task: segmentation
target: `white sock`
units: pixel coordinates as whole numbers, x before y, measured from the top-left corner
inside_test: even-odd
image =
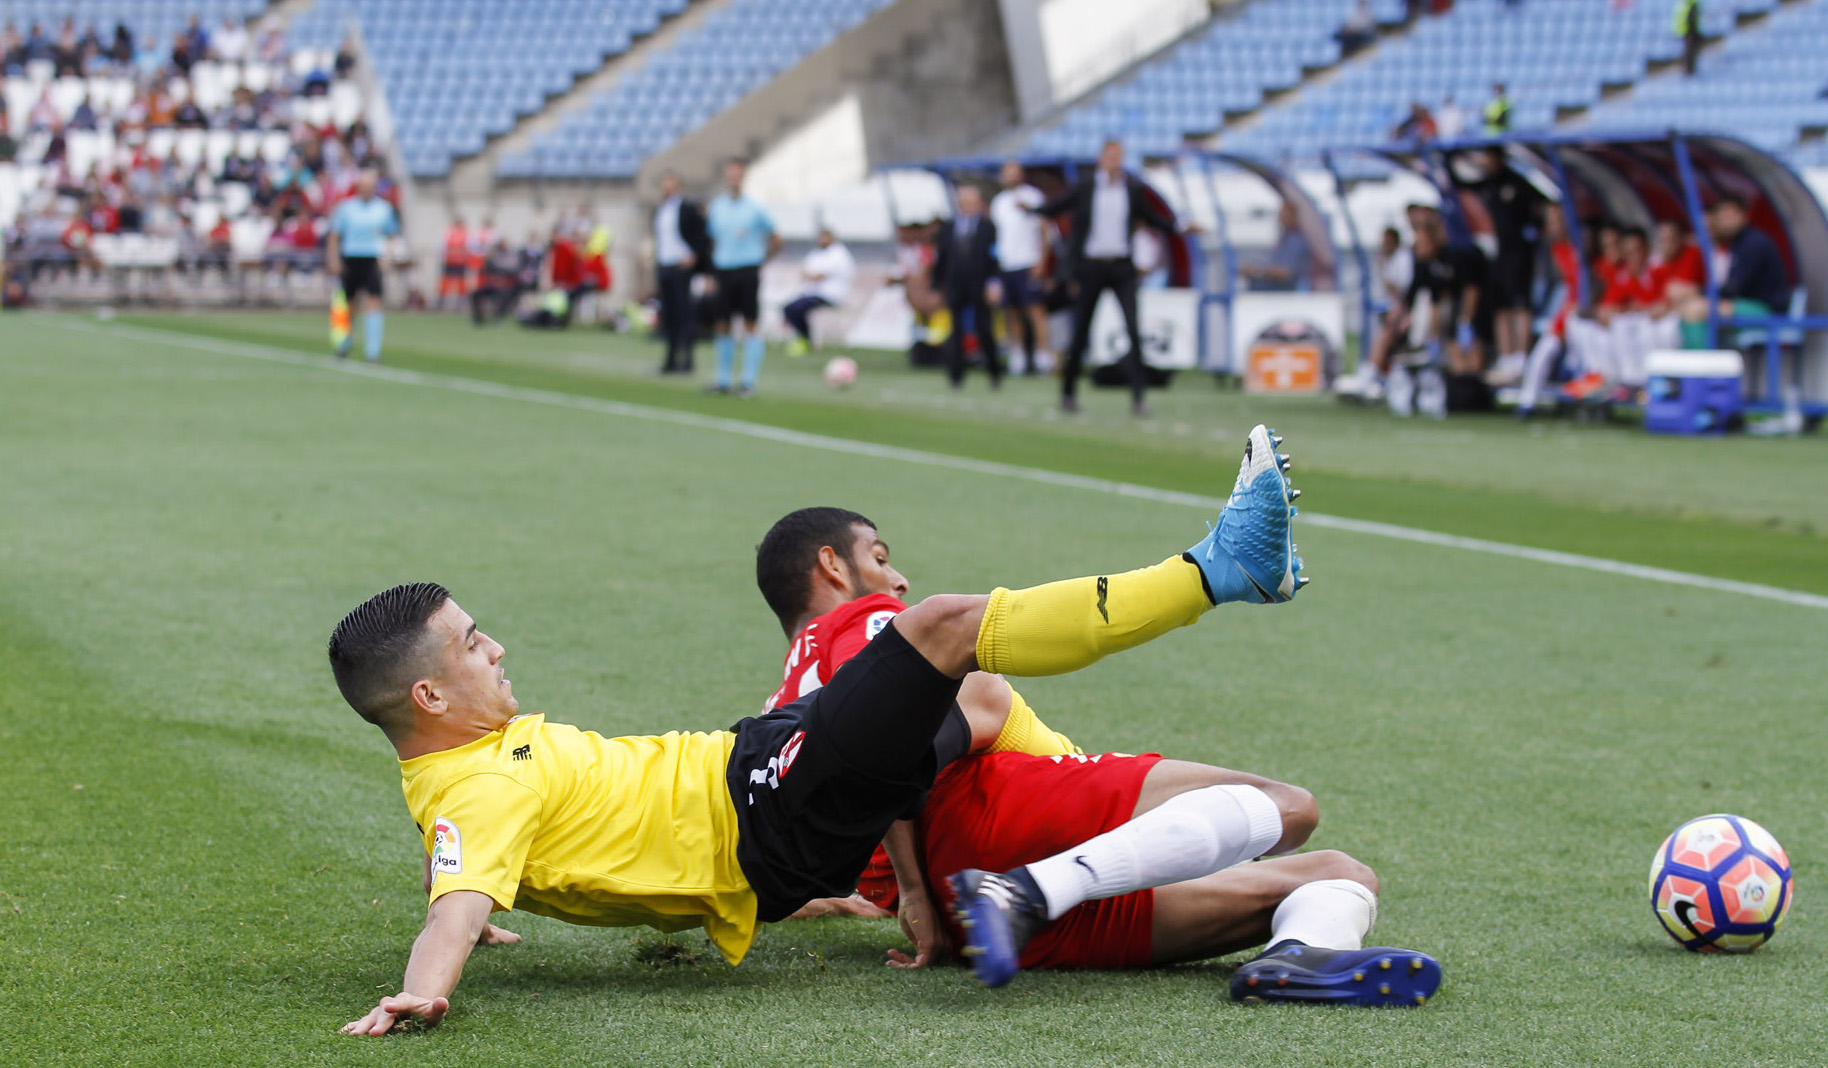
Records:
[[[1026,866],[1046,900],[1050,920],[1055,919],[1086,900],[1114,897],[1130,892],[1198,878],[1262,855],[1283,836],[1279,806],[1259,789],[1247,785],[1226,784],[1194,790],[1176,796],[1127,823],[1060,854]]]
[[[1355,950],[1362,948],[1364,938],[1376,919],[1376,896],[1367,886],[1353,880],[1329,879],[1304,884],[1288,895],[1274,911],[1269,945],[1292,939],[1317,948]]]

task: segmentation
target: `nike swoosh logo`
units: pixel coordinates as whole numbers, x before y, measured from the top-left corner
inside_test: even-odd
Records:
[[[1673,909],[1677,919],[1685,927],[1699,937],[1704,934],[1696,927],[1692,917],[1696,909],[1694,902],[1684,900],[1675,902]]]
[[[1094,867],[1081,855],[1075,855],[1074,862],[1085,868],[1093,878],[1097,878],[1097,873]]]
[[[1098,597],[1096,607],[1106,624],[1110,622],[1107,609],[1108,577],[1100,576],[1097,583],[1097,593]]]
[[[1264,603],[1274,603],[1275,597],[1263,587],[1247,572],[1240,568],[1240,572],[1244,574],[1247,580],[1262,598]]]

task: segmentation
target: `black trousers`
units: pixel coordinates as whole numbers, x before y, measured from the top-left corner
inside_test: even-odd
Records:
[[[984,358],[993,386],[1000,383],[1003,372],[994,326],[994,314],[983,288],[979,286],[968,295],[948,294],[947,305],[951,320],[951,331],[947,339],[946,358],[948,379],[955,387],[963,382],[967,368],[963,330],[966,311],[970,310],[980,353]]]
[[[1145,386],[1137,308],[1138,277],[1133,261],[1125,257],[1109,259],[1084,259],[1074,274],[1078,289],[1075,299],[1072,341],[1066,356],[1062,376],[1063,397],[1074,399],[1086,351],[1090,342],[1091,325],[1099,299],[1107,289],[1116,295],[1125,323],[1130,347],[1123,360],[1134,403],[1142,402]]]
[[[691,290],[692,271],[682,266],[658,266],[659,322],[661,333],[666,345],[666,353],[663,371],[690,372],[694,367],[693,348],[696,336],[695,310]]]

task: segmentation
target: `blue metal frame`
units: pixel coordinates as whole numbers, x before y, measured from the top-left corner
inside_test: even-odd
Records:
[[[1441,169],[1426,165],[1429,157],[1443,159],[1452,152],[1521,145],[1542,151],[1552,164],[1566,206],[1571,186],[1558,149],[1605,142],[1622,145],[1660,142],[1668,144],[1678,172],[1679,194],[1694,234],[1703,239],[1707,232],[1699,182],[1689,147],[1694,139],[1728,142],[1770,160],[1776,166],[1796,176],[1786,163],[1729,134],[1662,130],[1478,137],[1446,142],[1343,146],[1324,152],[1322,157],[1344,197],[1344,180],[1335,160],[1335,152],[1356,151],[1390,160],[1400,166],[1409,159],[1423,163],[1420,174],[1435,183],[1453,208],[1443,212],[1455,241],[1460,236],[1452,231],[1459,220],[1457,190]],[[1775,309],[1769,316],[1720,316],[1717,307],[1719,283],[1711,258],[1704,256],[1704,278],[1709,311],[1706,327],[1709,347],[1718,346],[1722,328],[1764,330],[1766,398],[1746,405],[1748,411],[1769,413],[1783,410],[1782,347],[1784,336],[1828,331],[1828,314],[1789,315],[1788,309]],[[1799,407],[1808,416],[1828,416],[1828,401],[1803,401]],[[1348,214],[1348,228],[1362,264],[1365,247]],[[1567,208],[1570,240],[1579,240],[1578,222]],[[1588,282],[1584,264],[1580,275],[1585,299]],[[1747,175],[1769,196],[1771,191],[1752,175]],[[1363,282],[1368,304],[1370,282]],[[1798,286],[1807,286],[1799,271]]]
[[[1374,297],[1374,277],[1364,243],[1347,204],[1348,189],[1331,149],[1322,153],[1323,164],[1331,174],[1358,268],[1360,295],[1360,337],[1359,366],[1363,367],[1370,356],[1371,337],[1377,313],[1387,310],[1387,303]]]

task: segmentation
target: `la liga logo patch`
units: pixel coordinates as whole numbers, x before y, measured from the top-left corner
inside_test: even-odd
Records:
[[[434,822],[434,831],[431,867],[433,874],[459,874],[462,870],[462,855],[461,834],[455,822],[446,817],[438,817]]]

